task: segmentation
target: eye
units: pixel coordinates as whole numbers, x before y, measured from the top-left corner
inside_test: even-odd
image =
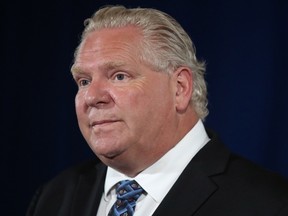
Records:
[[[117,73],[115,73],[112,78],[114,81],[122,81],[127,79],[128,77],[129,79],[129,75],[125,73],[121,72]]]
[[[89,85],[90,81],[86,79],[79,79],[78,82],[77,81],[79,87],[83,87]]]
[[[125,79],[125,75],[123,74],[118,74],[114,77],[118,80],[124,80]]]

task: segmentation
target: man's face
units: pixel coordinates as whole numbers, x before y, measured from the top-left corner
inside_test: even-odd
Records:
[[[141,172],[141,164],[148,164],[167,151],[165,146],[171,141],[173,122],[175,119],[175,90],[173,78],[166,73],[156,72],[145,64],[141,63],[139,57],[140,49],[138,48],[141,37],[140,31],[134,27],[123,27],[125,28],[105,29],[90,33],[83,42],[76,57],[72,70],[73,76],[79,87],[79,89],[75,99],[77,116],[80,129],[84,137],[95,154],[106,164],[119,170],[124,169],[134,163]]]

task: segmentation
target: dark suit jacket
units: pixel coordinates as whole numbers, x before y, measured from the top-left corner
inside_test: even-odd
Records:
[[[190,215],[201,216],[288,216],[288,185],[287,181],[277,175],[264,170],[246,160],[231,153],[224,146],[215,134],[209,134],[211,141],[203,148],[198,153],[192,160],[152,216],[188,216]],[[92,161],[72,168],[63,172],[41,188],[36,193],[27,212],[27,216],[96,216],[97,210],[104,188],[104,182],[107,167],[98,161]]]

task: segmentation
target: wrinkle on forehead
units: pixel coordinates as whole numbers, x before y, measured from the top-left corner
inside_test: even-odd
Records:
[[[140,30],[134,26],[130,26],[126,27],[109,29],[103,29],[99,30],[89,33],[81,43],[77,52],[75,56],[74,63],[71,69],[72,74],[80,69],[82,61],[88,61],[84,58],[92,59],[95,58],[95,61],[98,61],[100,66],[104,68],[111,69],[122,66],[126,60],[133,61],[138,64],[139,64],[141,53],[141,41],[142,35]],[[89,62],[92,63],[92,61]]]
[[[127,45],[132,44],[130,43],[136,40],[138,41],[136,43],[138,48],[140,48],[142,42],[141,41],[141,37],[143,40],[143,34],[142,29],[137,26],[133,25],[127,25],[129,26],[118,27],[108,28],[104,28],[98,29],[94,31],[88,32],[82,40],[81,42],[75,51],[74,56],[74,60],[76,59],[79,54],[84,52],[81,51],[87,42],[87,41],[91,40],[95,43],[99,42],[100,40],[104,40],[108,37],[110,41],[108,42],[112,43],[111,39],[117,39],[118,37],[117,38],[118,35],[123,36],[123,34],[126,38],[130,38],[127,41]],[[97,38],[93,38],[93,35],[98,34],[102,35],[104,34],[107,33],[106,37],[100,36],[98,37],[99,41]],[[93,49],[88,52],[93,52],[98,51],[95,49]],[[114,41],[118,43],[122,41]],[[124,43],[123,39],[122,42]]]
[[[118,69],[122,67],[130,67],[130,64],[123,60],[113,59],[109,60],[102,61],[102,62],[98,64],[97,68],[101,71],[110,71]],[[81,73],[83,69],[79,63],[79,61],[78,61],[74,63],[71,68],[71,73],[74,74]],[[135,63],[137,63],[137,60],[134,59]]]

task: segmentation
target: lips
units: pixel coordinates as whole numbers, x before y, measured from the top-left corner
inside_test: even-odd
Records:
[[[99,121],[94,121],[90,123],[90,127],[91,127],[103,126],[108,125],[119,121],[117,120],[101,120]]]

